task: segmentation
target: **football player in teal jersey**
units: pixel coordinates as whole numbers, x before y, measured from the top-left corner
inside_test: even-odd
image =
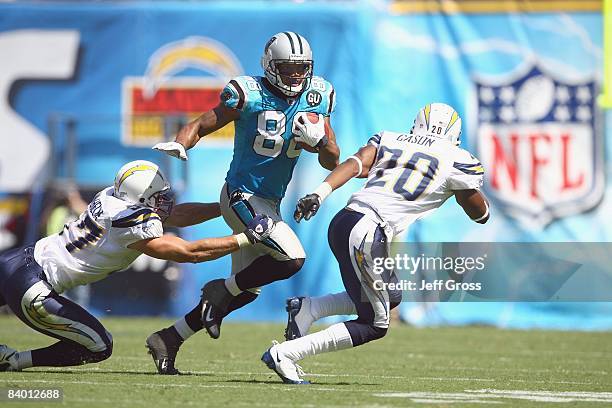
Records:
[[[146,340],[160,374],[175,374],[174,359],[182,342],[204,327],[212,338],[219,338],[222,319],[231,312],[255,300],[264,285],[291,277],[302,268],[305,258],[305,252],[296,234],[281,218],[279,208],[301,151],[317,152],[319,162],[325,169],[332,170],[338,165],[339,151],[330,122],[330,114],[334,111],[335,93],[331,84],[323,78],[313,76],[313,60],[310,45],[304,37],[293,32],[282,32],[273,36],[266,44],[261,62],[265,76],[242,76],[231,79],[222,91],[219,104],[183,127],[177,135],[175,141],[158,144],[153,148],[187,161],[186,150],[192,148],[203,137],[233,121],[235,125],[235,133],[233,158],[220,197],[221,212],[227,224],[235,231],[242,231],[255,214],[266,214],[276,222],[274,230],[263,243],[232,254],[232,272],[230,278],[213,280],[204,285],[202,300],[194,309],[170,327],[154,333]]]

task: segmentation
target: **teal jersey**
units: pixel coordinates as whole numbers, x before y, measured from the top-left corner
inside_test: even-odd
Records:
[[[240,118],[234,122],[235,132],[233,158],[225,181],[232,187],[269,199],[281,199],[284,195],[301,151],[296,144],[292,130],[294,117],[299,112],[312,112],[328,116],[333,112],[335,104],[334,90],[331,84],[322,78],[313,76],[308,87],[299,97],[292,100],[279,97],[267,88],[262,77],[241,76],[233,79],[227,84],[221,94],[221,101],[228,107],[240,111]]]

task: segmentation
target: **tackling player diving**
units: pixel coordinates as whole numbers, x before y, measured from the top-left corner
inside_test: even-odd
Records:
[[[489,218],[489,204],[481,191],[484,171],[480,162],[464,149],[460,148],[461,120],[454,108],[441,103],[432,103],[420,110],[409,133],[398,133],[383,131],[371,137],[366,145],[336,168],[315,191],[299,200],[294,215],[296,221],[313,217],[328,195],[354,177],[367,178],[365,185],[351,196],[346,207],[336,214],[329,227],[328,238],[330,247],[339,264],[345,292],[319,297],[295,297],[287,300],[288,322],[283,343],[274,345],[263,354],[262,361],[286,383],[297,384],[306,383],[296,362],[312,355],[355,347],[384,337],[389,326],[390,312],[401,300],[401,292],[384,290],[388,285],[374,285],[375,279],[386,283],[397,282],[394,270],[386,270],[380,275],[373,270],[373,258],[388,257],[391,240],[414,222],[432,213],[452,196],[472,220],[484,224]],[[316,333],[306,335],[312,323],[325,316],[357,314],[357,319],[337,324]]]
[[[19,352],[5,345],[0,345],[0,371],[19,371],[27,368],[44,366],[61,367],[103,361],[111,355],[113,346],[112,336],[99,321],[82,307],[60,294],[66,290],[98,281],[115,272],[125,269],[142,253],[156,258],[178,262],[203,262],[217,258],[267,239],[274,227],[274,221],[267,216],[259,215],[251,219],[240,233],[225,237],[204,239],[189,242],[173,235],[164,235],[164,226],[182,227],[201,223],[220,215],[219,203],[187,203],[174,205],[174,196],[169,184],[156,164],[146,161],[136,161],[125,164],[118,172],[113,185],[99,192],[78,219],[65,225],[62,231],[39,240],[35,244],[7,251],[0,255],[0,306],[6,303],[19,319],[35,330],[59,341],[47,347]]]
[[[255,300],[264,285],[293,276],[302,268],[306,255],[298,237],[282,219],[280,213],[280,202],[284,195],[301,151],[317,152],[319,162],[325,169],[333,170],[338,164],[339,151],[329,117],[335,107],[335,93],[331,84],[321,77],[313,76],[313,59],[310,45],[304,37],[293,32],[282,32],[273,36],[266,44],[261,62],[265,76],[241,76],[230,80],[221,93],[219,104],[182,128],[173,142],[161,143],[153,148],[187,161],[186,150],[195,146],[199,139],[233,121],[235,125],[233,158],[220,195],[221,213],[226,223],[235,231],[242,231],[257,213],[269,215],[277,224],[269,237],[257,245],[241,249],[232,255],[232,269],[230,278],[209,281],[203,288],[202,301],[190,312],[171,326],[152,334],[146,342],[153,355],[159,356],[155,361],[159,374],[178,374],[174,364],[178,349],[185,340],[204,327],[212,338],[219,338],[222,319],[233,311]],[[307,117],[313,114],[319,115],[319,120],[314,124]]]

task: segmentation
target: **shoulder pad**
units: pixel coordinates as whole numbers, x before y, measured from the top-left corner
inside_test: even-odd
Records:
[[[484,169],[480,161],[466,150],[461,148],[457,148],[457,153],[454,160],[453,167],[467,174],[471,174],[475,175],[484,174]]]
[[[323,78],[318,76],[313,76],[311,80],[310,89],[316,90],[320,92],[328,92],[332,90],[333,88],[331,84]]]
[[[248,104],[253,102],[262,90],[260,83],[255,77],[247,76],[239,76],[230,80],[223,90],[220,97],[222,103],[227,107],[241,111],[247,110]]]
[[[117,214],[112,220],[111,226],[118,228],[127,228],[158,219],[161,223],[161,217],[151,209],[135,206],[131,206]]]
[[[378,148],[381,142],[381,140],[384,134],[384,131],[380,131],[371,136],[368,141],[367,144],[370,144],[377,148]]]
[[[331,83],[321,77],[313,76],[309,87],[306,93],[306,100],[309,106],[318,108],[317,111],[325,116],[329,116],[335,109],[335,91]]]

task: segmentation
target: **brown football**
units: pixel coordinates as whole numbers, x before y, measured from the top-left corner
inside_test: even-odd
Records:
[[[306,114],[307,118],[311,123],[315,124],[319,122],[319,115],[315,113],[310,112]]]

